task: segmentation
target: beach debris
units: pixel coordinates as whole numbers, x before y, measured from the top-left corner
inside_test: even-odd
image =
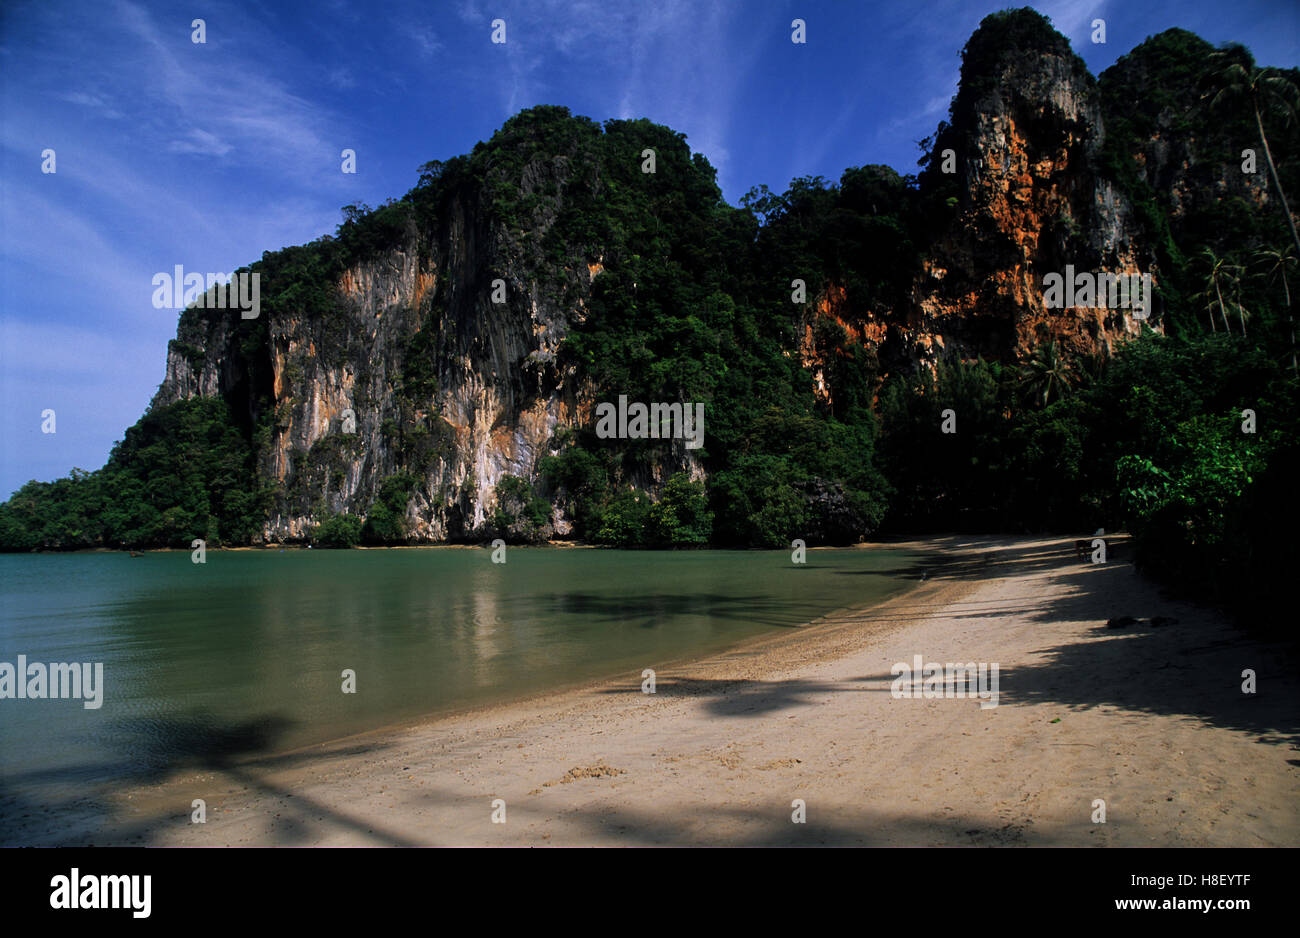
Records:
[[[1048,722],[1054,724],[1061,722],[1061,719],[1062,718],[1058,717]]]
[[[1115,629],[1122,628],[1137,624],[1140,620],[1134,617],[1127,615],[1112,618],[1106,622],[1106,627],[1110,629]]]
[[[602,762],[592,766],[576,767],[571,769],[559,781],[548,781],[543,783],[543,787],[550,787],[556,784],[566,784],[582,779],[612,777],[626,773],[626,770],[612,767]]]

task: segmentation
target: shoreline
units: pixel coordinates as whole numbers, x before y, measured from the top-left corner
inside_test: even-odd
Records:
[[[888,544],[895,549],[944,552],[926,563],[927,580],[876,605],[841,610],[782,633],[752,637],[718,652],[656,668],[656,694],[641,694],[639,673],[401,723],[325,743],[238,762],[211,758],[152,784],[132,786],[17,829],[18,842],[197,845],[813,845],[1300,845],[1300,771],[1285,758],[1300,744],[1295,712],[1300,688],[1286,652],[1235,632],[1214,611],[1163,598],[1123,560],[1088,566],[1074,562],[1071,542],[1062,539],[945,537]],[[891,665],[913,657],[1002,663],[1000,705],[983,710],[974,700],[892,698]],[[1176,626],[1106,629],[1107,620],[1118,615],[1175,617]],[[1260,693],[1244,698],[1238,674],[1247,665],[1258,670]],[[207,823],[189,823],[193,798],[206,800]],[[793,799],[806,801],[806,824],[791,823]],[[1091,819],[1100,798],[1111,814],[1104,824]],[[507,823],[491,822],[498,798],[506,805]]]
[[[427,544],[357,545],[347,548],[312,547],[299,543],[205,547],[208,552],[281,552],[291,550],[317,550],[329,552],[403,550],[491,550],[491,541],[471,543],[432,542]],[[699,548],[666,548],[636,547],[624,548],[583,541],[550,540],[542,543],[506,544],[509,549],[616,550],[673,553],[687,553],[697,550],[743,552],[789,552],[784,548],[736,548],[707,546]],[[2,552],[14,556],[37,555],[184,553],[192,553],[194,549],[185,547],[119,548],[94,547],[63,550],[49,549]],[[804,548],[808,552],[862,549],[899,548],[906,545],[926,543],[923,539],[901,538],[896,540],[866,541],[842,545],[815,545]]]
[[[602,692],[606,689],[622,685],[614,672],[600,676],[573,680],[559,685],[485,702],[454,704],[428,713],[324,741],[277,751],[266,758],[290,758],[300,754],[364,740],[383,741],[402,733],[470,717],[488,717],[496,712],[514,710],[536,704],[560,702],[576,695]],[[854,623],[840,619],[870,612],[876,612],[917,592],[924,584],[902,587],[898,593],[878,602],[842,606],[801,624],[764,633],[728,640],[723,647],[707,651],[686,651],[675,657],[665,658],[656,670],[656,677],[673,669],[710,668],[723,659],[742,654],[757,654],[769,645],[783,647],[787,644],[804,644],[809,630],[829,631],[832,627],[851,628]],[[916,554],[918,562],[930,549],[921,540],[886,545],[864,542],[842,548],[808,548],[808,550],[884,549]],[[370,549],[417,549],[411,547]]]

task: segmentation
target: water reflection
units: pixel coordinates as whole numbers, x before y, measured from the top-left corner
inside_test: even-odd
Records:
[[[450,708],[515,696],[710,651],[771,629],[795,627],[832,610],[874,602],[911,584],[900,572],[914,559],[897,551],[817,551],[815,563],[796,569],[785,552],[666,552],[512,549],[507,564],[492,564],[489,551],[432,549],[347,552],[210,552],[206,565],[192,565],[186,552],[150,554],[131,561],[113,554],[0,557],[6,592],[0,620],[0,660],[104,661],[106,682],[104,708],[88,712],[72,701],[4,701],[0,732],[0,778],[52,780],[138,771],[153,773],[202,758],[237,759],[239,751],[303,746]],[[357,674],[357,693],[342,693],[342,670]]]

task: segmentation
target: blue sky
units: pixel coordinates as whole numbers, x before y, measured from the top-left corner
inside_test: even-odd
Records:
[[[877,162],[914,172],[918,141],[934,131],[956,89],[961,47],[985,14],[1011,4],[954,0],[688,2],[684,0],[461,0],[354,4],[321,0],[306,3],[7,0],[0,16],[0,499],[29,479],[52,480],[75,467],[98,469],[112,445],[143,411],[163,377],[166,342],[175,335],[176,310],[152,308],[153,275],[181,263],[187,271],[230,271],[272,250],[334,231],[342,205],[400,195],[414,185],[418,164],[466,152],[521,108],[559,103],[597,120],[644,116],[682,132],[716,166],[725,197],[733,203],[759,182],[779,191],[798,174],[837,179],[845,167]],[[1058,0],[1029,4],[1047,14],[1096,74],[1150,35],[1177,25],[1215,42],[1243,41],[1264,65],[1300,64],[1300,7],[1295,0],[1200,1]],[[807,44],[790,43],[790,22],[806,20]],[[1090,22],[1106,19],[1106,45],[1090,42]],[[41,433],[41,412],[49,407],[58,415],[56,433]],[[506,20],[506,44],[490,43],[491,20]],[[357,174],[339,171],[344,147],[357,153]],[[192,43],[190,21],[205,19],[207,43]],[[41,173],[41,152],[56,150],[57,173]]]

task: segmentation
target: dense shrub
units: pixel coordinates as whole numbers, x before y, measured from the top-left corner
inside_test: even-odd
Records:
[[[314,545],[326,548],[353,548],[361,542],[364,522],[359,517],[346,513],[328,516],[312,529],[311,538]]]

